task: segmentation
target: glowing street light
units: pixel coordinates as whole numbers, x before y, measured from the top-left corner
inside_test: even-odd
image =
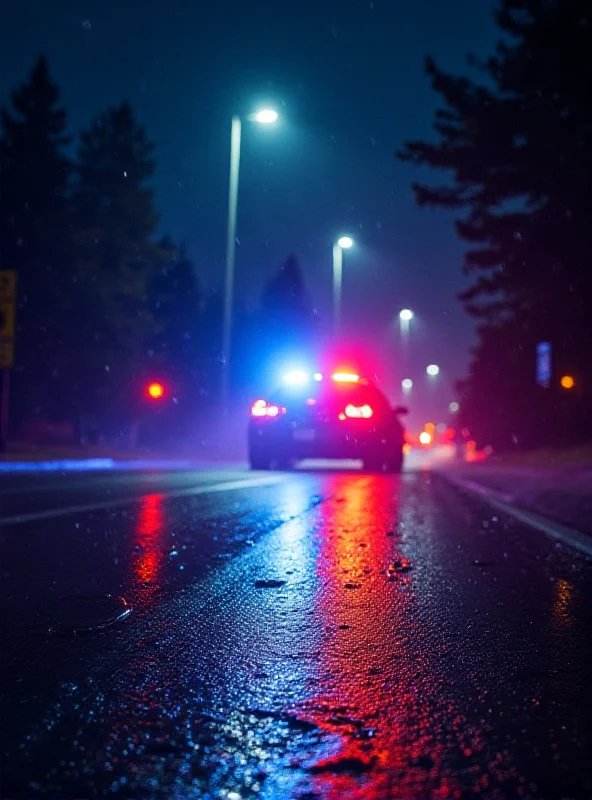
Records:
[[[454,401],[449,404],[449,409],[450,413],[456,413],[460,410],[460,406],[458,402]]]
[[[226,259],[223,328],[221,376],[221,398],[223,407],[227,408],[228,382],[232,332],[232,315],[234,291],[235,259],[236,229],[242,122],[239,116],[233,115],[231,123],[231,144],[228,215],[227,228]],[[271,124],[278,120],[278,113],[271,109],[263,109],[247,119],[262,124]]]
[[[403,390],[407,392],[411,390],[413,386],[413,382],[412,379],[406,378],[404,379],[403,379],[401,383],[402,387]]]
[[[338,336],[341,324],[342,283],[343,259],[343,250],[352,248],[354,244],[353,239],[349,236],[341,236],[333,246],[333,302],[334,332],[336,337]]]
[[[431,364],[427,366],[426,371],[428,375],[433,377],[438,375],[440,371],[440,367],[434,364]]]
[[[563,375],[560,380],[560,384],[563,389],[570,390],[575,387],[575,381],[572,375]]]
[[[402,309],[399,313],[400,320],[404,322],[409,322],[413,319],[414,315],[413,311],[409,309]]]
[[[272,109],[263,109],[256,113],[253,120],[261,124],[271,124],[277,121],[278,115],[276,111]]]

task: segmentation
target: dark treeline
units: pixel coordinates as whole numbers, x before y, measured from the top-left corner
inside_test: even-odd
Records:
[[[464,211],[456,223],[458,234],[470,245],[465,256],[464,272],[474,277],[473,285],[460,296],[466,310],[478,323],[478,338],[467,379],[460,384],[462,416],[479,440],[501,449],[576,442],[592,436],[592,102],[592,17],[586,0],[503,0],[496,19],[503,35],[494,55],[482,63],[471,57],[468,63],[483,76],[477,82],[445,73],[429,58],[426,71],[443,104],[434,121],[436,136],[432,142],[408,142],[400,157],[414,164],[450,172],[453,183],[437,187],[414,185],[418,205]],[[535,353],[538,342],[552,343],[553,371],[550,388],[537,386]],[[573,389],[561,388],[561,376],[574,378]]]
[[[17,434],[33,419],[78,422],[90,418],[98,431],[119,435],[147,410],[143,389],[150,378],[162,378],[170,387],[176,405],[193,413],[218,402],[222,333],[222,298],[219,286],[204,289],[182,243],[158,236],[159,217],[151,182],[156,166],[153,146],[127,101],[103,111],[75,141],[69,134],[66,113],[44,57],[40,57],[25,83],[13,92],[9,108],[2,109],[0,140],[1,174],[0,268],[18,271],[16,362],[12,373],[11,430]],[[257,347],[272,338],[276,343],[302,341],[312,333],[313,316],[297,262],[290,258],[265,290],[260,308],[249,313],[238,308],[235,327],[236,366],[232,372],[234,394],[245,394],[252,390],[254,362],[261,368]]]

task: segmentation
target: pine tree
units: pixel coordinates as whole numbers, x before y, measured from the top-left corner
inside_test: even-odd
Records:
[[[589,102],[589,88],[592,83],[592,23],[584,0],[503,0],[496,17],[503,35],[495,54],[482,64],[472,57],[469,63],[484,75],[482,83],[444,73],[428,58],[427,71],[433,86],[444,102],[435,119],[436,142],[409,142],[399,156],[414,164],[451,172],[453,184],[434,187],[414,184],[418,205],[466,210],[465,216],[457,221],[458,234],[471,245],[465,256],[465,271],[477,279],[471,288],[460,296],[467,310],[495,335],[495,328],[505,329],[497,348],[485,347],[477,350],[476,359],[491,359],[482,370],[476,364],[472,370],[493,376],[503,346],[512,348],[522,359],[516,369],[527,370],[534,381],[534,341],[551,340],[557,366],[569,362],[592,397],[592,230],[590,226],[592,163],[587,154],[592,150],[592,108]],[[500,390],[491,376],[490,391]],[[514,338],[504,335],[510,325]]]
[[[185,397],[195,393],[199,383],[198,376],[200,364],[200,339],[199,335],[201,306],[201,296],[194,265],[188,257],[184,244],[177,248],[170,237],[166,237],[159,242],[159,247],[164,256],[158,260],[149,287],[149,301],[155,320],[155,330],[146,343],[150,356],[170,374],[176,377],[176,383],[181,386]]]
[[[274,329],[281,328],[289,338],[294,335],[301,337],[306,336],[310,331],[313,316],[310,301],[307,293],[301,268],[296,258],[292,254],[280,268],[275,276],[269,281],[264,290],[262,300],[262,317],[264,324]]]
[[[16,365],[14,373],[12,409],[18,422],[32,414],[51,415],[67,412],[71,338],[68,334],[66,321],[74,307],[72,273],[72,232],[68,191],[72,165],[67,156],[66,113],[59,105],[60,91],[51,79],[46,58],[39,57],[27,80],[11,94],[11,108],[3,108],[1,114],[0,156],[1,162],[0,269],[17,269],[19,290],[17,316]]]
[[[75,198],[78,226],[82,233],[79,245],[82,263],[81,280],[84,288],[88,313],[84,337],[88,352],[88,388],[102,384],[112,404],[121,403],[125,409],[130,396],[136,392],[146,354],[145,341],[155,330],[155,319],[149,304],[148,287],[159,261],[167,257],[153,241],[159,220],[149,182],[155,172],[154,147],[137,121],[129,104],[124,102],[99,116],[82,135],[78,156]]]

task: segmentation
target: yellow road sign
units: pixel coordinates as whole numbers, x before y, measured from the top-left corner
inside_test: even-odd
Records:
[[[7,370],[12,368],[14,363],[14,342],[11,340],[0,340],[0,370]]]
[[[13,300],[16,298],[16,285],[17,275],[16,271],[8,270],[0,270],[0,301]]]
[[[14,337],[15,329],[15,312],[13,300],[0,300],[0,339],[11,339]]]

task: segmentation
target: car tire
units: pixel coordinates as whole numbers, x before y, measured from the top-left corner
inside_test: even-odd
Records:
[[[368,458],[363,461],[363,468],[365,472],[376,474],[384,474],[384,460],[374,457],[372,458]]]
[[[249,459],[250,465],[251,470],[260,471],[268,471],[271,467],[271,459],[265,455],[261,453],[250,453]]]

